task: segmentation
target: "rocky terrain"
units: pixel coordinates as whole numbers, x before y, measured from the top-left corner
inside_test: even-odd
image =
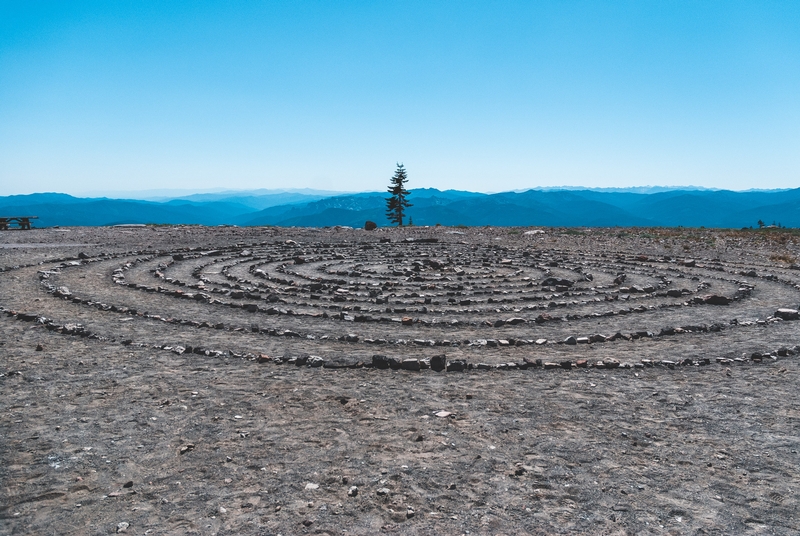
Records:
[[[799,235],[790,230],[449,228],[331,229],[150,226],[106,228],[71,228],[0,232],[0,534],[797,534],[800,530],[800,405],[797,396],[800,349]]]

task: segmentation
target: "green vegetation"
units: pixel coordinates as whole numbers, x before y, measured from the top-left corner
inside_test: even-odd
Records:
[[[387,210],[386,216],[389,221],[403,227],[403,221],[405,214],[405,210],[413,205],[406,199],[410,194],[405,188],[405,184],[407,180],[407,173],[403,165],[398,163],[394,176],[392,177],[388,192],[392,196],[386,199]]]

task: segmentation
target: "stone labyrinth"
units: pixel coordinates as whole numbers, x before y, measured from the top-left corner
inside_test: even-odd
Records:
[[[400,369],[421,373],[599,368],[606,369],[754,366],[800,353],[797,323],[800,298],[800,274],[795,264],[770,262],[764,257],[738,255],[736,246],[749,239],[728,236],[721,255],[710,248],[691,255],[666,254],[656,239],[636,251],[619,247],[600,229],[586,239],[536,230],[439,230],[265,230],[260,239],[214,247],[154,247],[128,252],[76,251],[75,255],[3,268],[3,313],[25,322],[39,323],[56,336],[84,337],[177,353],[253,361],[253,366],[292,365],[310,367]]]

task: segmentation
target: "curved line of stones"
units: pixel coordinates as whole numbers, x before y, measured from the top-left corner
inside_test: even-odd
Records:
[[[568,320],[578,320],[582,318],[609,316],[624,314],[628,314],[632,312],[646,312],[657,308],[676,307],[683,307],[686,303],[677,303],[675,304],[661,304],[654,306],[623,309],[619,311],[609,311],[605,313],[593,313],[588,315],[568,314],[565,319]],[[428,311],[426,307],[409,310],[403,306],[402,308],[386,308],[386,312],[395,313],[420,312],[425,313],[434,313],[438,312],[451,315],[458,314],[490,314],[491,311],[478,310],[456,311],[451,310],[437,311]],[[343,311],[338,316],[340,319],[362,321],[387,321],[400,321],[402,319],[381,317],[375,318],[368,315],[356,315],[352,316]],[[273,280],[284,284],[292,282],[277,278],[272,278],[263,271],[257,268],[258,264],[252,264],[250,267],[250,272],[269,280]],[[554,307],[564,307],[568,305],[573,305],[578,303],[574,301],[570,304],[563,302],[554,302],[552,301],[545,306],[527,306],[525,310],[537,310],[548,309]],[[486,321],[473,323],[474,326],[490,326],[499,327],[509,322],[502,320],[492,322]],[[235,288],[243,283],[258,284],[257,282],[249,282],[228,274],[229,278],[238,282],[234,285],[227,285],[223,282],[220,286],[228,286],[228,288]],[[242,292],[238,297],[234,295],[234,299],[247,297],[251,299],[264,299],[264,297],[248,292],[246,293]],[[543,301],[551,299],[551,296],[546,295],[544,296],[525,296],[522,300],[529,301],[538,300]],[[667,292],[659,291],[643,295],[643,298],[664,297],[668,295]],[[289,303],[284,299],[280,299],[274,294],[268,297],[270,302],[280,301],[283,303]],[[545,315],[541,315],[536,320],[539,324],[552,319]],[[196,267],[193,274],[197,276],[202,269],[214,263],[209,263],[202,266]],[[349,299],[343,296],[337,300],[334,296],[335,301],[346,301],[359,303],[357,299]],[[740,294],[747,294],[753,287],[740,287]],[[733,282],[739,285],[745,284],[737,280],[732,281],[728,279],[720,277],[715,278],[728,282]],[[215,292],[217,290],[204,288],[204,285],[193,285],[200,290]],[[346,283],[340,280],[332,280],[325,284],[333,285]],[[709,285],[701,283],[694,293],[698,293]],[[571,298],[584,295],[584,293],[579,291],[570,293]],[[298,306],[318,307],[318,305],[298,302]],[[614,301],[619,299],[620,295],[616,295],[611,299],[607,299],[611,296],[607,294],[606,301]],[[413,292],[402,297],[419,297],[418,293]],[[322,307],[341,309],[339,306],[331,305],[322,305]],[[237,263],[246,262],[252,262],[252,258],[243,260],[237,260]],[[158,277],[164,278],[163,274],[156,270],[155,275]],[[702,303],[703,300],[694,297],[694,303]],[[521,319],[511,319],[512,323],[521,323]],[[443,323],[435,322],[430,322],[431,325],[441,326]],[[300,277],[307,277],[302,274],[293,274],[293,276]],[[623,295],[623,299],[629,299],[630,295]],[[687,295],[687,291],[684,289],[681,295]],[[377,313],[380,311],[370,310],[369,313]],[[684,277],[683,273],[679,273],[678,277]],[[593,289],[594,292],[606,293]],[[317,318],[320,315],[309,315]],[[423,320],[422,325],[428,325]],[[464,288],[460,284],[457,288]],[[498,308],[493,312],[500,312]],[[491,304],[492,298],[488,298]],[[556,320],[563,320],[557,317]],[[662,274],[662,278],[667,279]],[[170,282],[175,282],[173,278]],[[278,309],[278,314],[282,311]],[[281,292],[272,288],[277,292]],[[275,313],[274,309],[271,313]],[[594,300],[595,303],[599,300]],[[324,283],[317,283],[321,285]],[[678,297],[674,295],[671,297]],[[313,286],[311,290],[313,292]]]
[[[399,359],[375,354],[370,363],[358,362],[351,364],[339,364],[327,361],[322,357],[310,355],[291,357],[279,356],[275,358],[248,353],[242,354],[231,351],[212,350],[201,347],[188,347],[140,343],[135,346],[171,352],[179,354],[190,353],[219,358],[224,357],[241,358],[260,363],[272,362],[279,365],[284,363],[313,368],[322,367],[328,369],[357,368],[368,368],[417,371],[431,369],[438,372],[488,371],[492,370],[503,371],[538,369],[548,370],[557,369],[571,370],[577,368],[618,369],[622,370],[635,368],[664,367],[671,369],[678,367],[692,366],[699,367],[712,364],[710,358],[695,360],[689,358],[679,361],[642,359],[640,363],[621,363],[615,359],[606,359],[592,363],[585,359],[545,362],[541,359],[525,359],[522,363],[511,362],[498,364],[470,363],[462,359],[448,361],[444,354],[424,359]],[[80,324],[59,324],[45,317],[34,314],[17,312],[0,306],[0,312],[20,321],[29,322],[35,321],[51,332],[67,336],[75,336],[102,341],[114,340],[92,333]],[[718,357],[714,360],[721,365],[755,363],[777,361],[779,357],[795,356],[800,352],[800,344],[791,348],[785,347],[770,351],[753,353],[749,356],[734,359]],[[129,347],[133,342],[126,339],[122,344]]]
[[[281,280],[277,278],[271,278],[275,281],[284,284],[293,284],[293,281]],[[293,273],[293,277],[308,278],[302,274]],[[197,272],[203,268],[199,267],[193,275],[198,276]],[[236,278],[237,282],[239,283],[243,282],[241,278]],[[659,276],[656,271],[656,276],[653,277],[660,277],[664,278],[665,276],[661,275]],[[678,273],[678,277],[684,277],[682,273]],[[540,269],[546,269],[546,267],[534,267]],[[234,276],[230,276],[228,273],[228,278],[234,279]],[[789,281],[785,282],[790,284],[794,282]],[[448,313],[453,314],[453,311],[447,311]],[[341,280],[338,281],[334,280],[337,283],[341,283]],[[250,284],[259,284],[254,282],[250,282]],[[580,273],[580,267],[576,270]],[[282,260],[288,260],[286,257]],[[580,295],[582,293],[573,293]],[[338,258],[341,255],[337,255]],[[253,268],[251,265],[251,271]],[[747,275],[753,275],[748,273]],[[546,296],[545,299],[549,299]],[[641,260],[640,258],[636,260]],[[241,262],[240,260],[236,262]],[[607,267],[603,267],[604,269]],[[204,265],[207,266],[209,265]],[[721,268],[716,268],[719,269]],[[646,274],[649,275],[651,274]],[[719,278],[722,279],[724,278]]]
[[[122,314],[133,314],[160,321],[199,328],[223,329],[225,324],[214,324],[176,318],[163,318],[162,316],[139,312],[134,309],[101,303],[76,297],[70,292],[56,286],[49,282],[49,276],[59,273],[45,270],[39,272],[42,284],[51,295],[83,305],[92,306],[102,310]],[[641,338],[649,338],[697,332],[716,332],[726,328],[723,324],[713,324],[709,326],[702,324],[698,326],[687,326],[676,328],[663,328],[659,334],[643,331],[627,334],[619,332],[609,337],[597,334],[583,337],[571,336],[557,344],[574,345],[584,343],[611,342],[618,340],[635,340]],[[459,341],[439,341],[417,339],[410,341],[403,339],[388,341],[384,339],[360,339],[357,335],[349,334],[337,337],[337,340],[353,343],[406,345],[410,343],[419,346],[460,346]],[[169,294],[156,288],[125,282],[123,272],[135,264],[153,260],[157,256],[148,256],[137,258],[115,270],[112,277],[117,285],[134,285],[134,289]],[[544,339],[534,340],[509,340],[478,339],[473,341],[463,341],[470,346],[487,346],[491,347],[520,346],[533,343],[542,344],[555,342]],[[279,331],[274,329],[262,330],[252,324],[249,331],[261,333],[269,336],[298,337],[303,335],[291,330]],[[243,307],[239,304],[223,302],[218,300],[209,300],[204,295],[172,294],[193,300],[199,295],[208,303],[216,303],[233,307]],[[63,264],[57,268],[64,269],[82,265],[82,261],[72,261]],[[770,317],[758,323],[768,324],[781,321],[780,317]],[[228,326],[229,331],[248,331],[245,327]],[[95,262],[109,259],[102,258],[83,261],[84,262]],[[327,340],[328,336],[322,336],[319,340]]]
[[[149,287],[144,285],[125,282],[120,272],[113,278],[117,284],[126,285],[132,288],[149,292],[157,292],[175,297],[190,299],[200,299],[212,304],[217,304],[230,307],[240,307],[254,313],[279,314],[291,316],[306,316],[312,318],[331,318],[327,313],[315,314],[299,313],[289,310],[282,310],[274,307],[264,310],[253,304],[242,304],[213,299],[209,295],[201,293],[195,294],[167,290],[162,287]],[[571,337],[562,342],[571,345],[573,339],[579,342],[605,342],[620,339],[628,340],[654,336],[652,332],[640,331],[627,335],[620,333],[607,337],[597,334],[587,337]],[[677,333],[691,332],[719,331],[724,328],[723,324],[717,323],[710,326],[701,325],[662,329],[660,335],[673,335]],[[478,339],[468,343],[472,344],[494,346],[523,345],[533,343],[533,340],[514,340],[510,343],[497,342],[491,339]],[[585,316],[585,318],[628,314],[632,312],[646,312],[654,310],[642,307],[625,309],[609,314],[594,314]],[[414,344],[437,346],[458,346],[459,342],[443,341],[416,340]],[[511,319],[507,321],[489,323],[474,323],[475,326],[487,326],[499,327],[507,323],[512,325],[527,322],[525,319]],[[446,326],[447,323],[428,322],[417,319],[411,319],[406,323],[413,322],[436,327]],[[572,320],[584,318],[580,315],[568,315],[565,319],[553,318],[547,320],[554,321]],[[337,339],[352,342],[358,342],[358,336],[346,335]],[[371,321],[402,322],[403,319],[382,317]],[[687,306],[686,302],[677,304],[659,304],[661,308]],[[200,326],[200,323],[173,319],[177,322]],[[370,321],[368,317],[350,317],[355,321]],[[364,342],[387,343],[384,339],[373,340],[368,338]],[[337,317],[341,320],[348,320],[348,315],[343,312]],[[282,334],[270,329],[270,334],[278,336]],[[153,259],[137,259],[137,262],[146,262]],[[287,331],[292,336],[301,336],[293,331]],[[404,344],[406,340],[393,341],[398,344]],[[133,265],[129,263],[122,268],[127,269]],[[254,295],[250,295],[250,299],[257,299]],[[537,324],[543,322],[536,319]],[[540,338],[537,342],[542,343]]]
[[[556,302],[552,301],[553,295],[546,295],[542,296],[523,296],[522,301],[551,301],[545,306],[527,306],[526,310],[541,310],[556,307],[563,307],[569,305],[567,302]],[[278,282],[282,284],[287,284],[293,282],[277,278],[272,278],[263,271],[257,268],[258,264],[252,264],[249,271],[257,276],[268,280]],[[241,284],[247,284],[260,286],[258,282],[248,282],[230,274],[226,274],[229,279],[236,281],[236,284],[216,283],[212,283],[221,286],[225,286],[229,288],[241,288]],[[474,310],[460,311],[446,310],[444,311],[431,311],[434,312],[440,312],[451,315],[458,314],[466,314],[473,313],[484,314],[490,311]],[[323,285],[339,285],[346,284],[346,281],[338,280],[330,280],[322,282],[318,278],[314,284]],[[664,297],[668,295],[666,292],[661,291],[647,293],[641,298]],[[210,263],[196,268],[193,275],[198,276],[205,283],[209,282],[206,278],[204,281],[202,275],[199,275],[203,268],[214,263]],[[566,292],[565,297],[578,297],[589,294],[581,291]],[[407,308],[387,308],[385,312],[398,313],[408,313]],[[515,303],[512,299],[506,298],[502,300],[493,301],[490,297],[487,303]],[[648,310],[641,307],[636,309],[631,308],[623,311],[632,312],[644,312]],[[341,297],[337,300],[335,295],[333,301],[344,301],[357,302],[359,300],[349,299],[345,297]],[[679,307],[684,305],[681,303],[676,304],[659,304],[658,308],[673,306]],[[567,320],[576,320],[584,317],[581,315],[567,315]],[[419,293],[413,292],[400,297],[407,298],[419,297]],[[248,292],[247,297],[251,299],[263,299],[263,297]],[[609,297],[613,293],[608,293],[603,290],[595,290],[594,288],[592,292],[604,294]],[[209,290],[214,293],[214,289],[202,288],[206,285],[193,286],[199,290]],[[700,284],[694,293],[698,293],[708,287]],[[594,314],[585,316],[612,316],[615,312],[610,312],[604,315]],[[428,313],[427,308],[421,310],[417,309],[409,312],[417,312]],[[164,275],[157,270],[154,275],[163,279]],[[458,286],[448,287],[456,290],[460,289],[463,290],[463,284]],[[620,296],[616,295],[611,299],[606,298],[606,301],[616,301]],[[291,274],[294,276],[309,279],[302,274]],[[270,296],[270,302],[278,301],[274,296]],[[303,302],[300,306],[315,306]],[[623,295],[623,299],[628,300],[630,295]],[[546,316],[539,319],[540,323],[546,320]],[[369,321],[369,318],[362,317],[361,321]],[[166,279],[171,283],[177,282],[173,279]],[[682,295],[687,295],[691,293],[685,290]],[[239,262],[253,262],[249,259],[244,261],[236,261]],[[485,323],[475,323],[475,325],[485,325]],[[753,288],[741,290],[747,292]],[[311,293],[316,290],[311,286]],[[723,278],[718,278],[729,282],[731,281]],[[636,293],[636,288],[630,290]],[[285,300],[280,300],[284,303],[289,303]],[[239,299],[244,298],[244,292],[242,295]],[[572,305],[577,304],[573,299]],[[276,292],[280,292],[280,290],[273,289]],[[650,310],[654,309],[656,307],[651,307]],[[740,284],[742,282],[734,281]],[[493,312],[499,312],[497,309]],[[223,274],[225,268],[223,266]],[[379,321],[381,319],[373,319]],[[684,275],[680,274],[681,278]],[[375,311],[369,311],[374,313]],[[497,327],[503,323],[500,323]]]
[[[446,370],[493,369],[501,370],[542,366],[546,368],[571,368],[577,366],[588,366],[587,362],[580,360],[575,363],[564,361],[560,363],[543,363],[539,360],[517,364],[512,363],[508,364],[492,365],[479,364],[474,365],[458,360],[446,366]],[[66,335],[75,335],[102,340],[109,340],[104,337],[90,333],[79,324],[68,324],[60,325],[38,315],[13,311],[0,307],[0,311],[23,321],[36,320],[52,331]],[[431,365],[423,360],[405,360],[401,362],[395,359],[376,356],[371,364],[380,368],[399,368],[418,370]],[[776,359],[780,356],[794,355],[800,351],[800,345],[790,348],[783,347],[768,353],[755,352],[750,356],[751,360],[758,362],[766,358]],[[60,268],[79,266],[86,262],[94,262],[112,259],[116,256],[108,256],[92,259],[83,256],[76,258],[52,259],[46,263],[61,262]],[[708,359],[697,362],[687,359],[681,362],[664,361],[657,363],[645,360],[632,366],[641,367],[661,364],[672,368],[677,365],[694,365],[698,366],[710,363]],[[307,357],[303,358],[290,358],[285,361],[312,366],[322,366],[326,364],[324,359],[317,357]],[[594,367],[609,368],[630,368],[631,364],[621,364],[608,360],[594,363]],[[139,343],[139,346],[146,346],[183,353],[185,348]],[[44,262],[33,264],[18,265],[0,268],[2,272],[45,264]],[[219,356],[226,355],[224,351],[216,351],[191,349],[198,353]],[[716,361],[725,364],[735,362],[746,362],[745,358],[730,359],[717,357]],[[247,357],[264,361],[264,356],[256,358],[250,355],[238,355],[228,350],[227,354],[238,357]],[[52,272],[40,271],[44,283]],[[45,284],[55,296],[59,292],[54,286]],[[130,252],[130,254],[141,254],[146,252]],[[123,341],[123,344],[131,344],[133,341]],[[153,256],[161,255],[161,252],[155,252]],[[140,263],[144,259],[135,259]],[[149,316],[153,318],[159,318],[155,315]],[[62,298],[69,299],[69,295]],[[275,360],[276,363],[284,360]]]

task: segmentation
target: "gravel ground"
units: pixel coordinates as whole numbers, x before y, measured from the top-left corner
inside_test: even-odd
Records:
[[[800,322],[777,309],[796,309],[800,303],[799,238],[794,233],[681,229],[593,229],[413,228],[380,230],[168,227],[51,229],[0,232],[0,533],[7,534],[652,534],[798,534],[800,402],[796,399],[800,354]],[[433,371],[445,359],[449,370]]]

